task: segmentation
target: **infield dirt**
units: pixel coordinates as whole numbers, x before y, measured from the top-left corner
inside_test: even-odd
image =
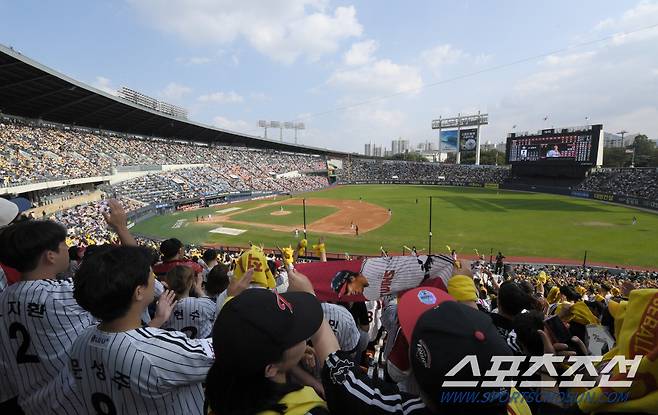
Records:
[[[335,207],[337,211],[311,223],[307,227],[307,231],[340,235],[351,235],[355,233],[352,224],[358,226],[360,234],[379,228],[390,220],[390,216],[387,210],[380,206],[366,202],[353,200],[346,200],[318,199],[306,199],[307,206],[320,206]],[[231,219],[235,215],[270,206],[278,206],[303,205],[302,199],[294,198],[276,202],[264,203],[249,209],[242,210],[219,216],[214,216],[211,221],[217,223],[226,223],[247,225],[261,227],[283,232],[293,232],[297,227],[242,221]],[[280,211],[274,211],[271,215],[281,215]]]

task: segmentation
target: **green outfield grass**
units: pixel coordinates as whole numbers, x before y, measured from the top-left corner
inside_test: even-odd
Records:
[[[587,249],[588,261],[658,267],[658,215],[626,207],[589,200],[553,195],[492,190],[488,189],[426,186],[371,185],[367,186],[344,186],[305,195],[314,198],[363,200],[393,210],[391,220],[382,227],[357,237],[349,236],[325,235],[329,252],[378,253],[380,246],[398,253],[404,245],[427,249],[429,196],[433,196],[433,252],[445,251],[446,244],[463,253],[474,253],[474,248],[487,255],[491,249],[500,250],[507,256],[533,256],[581,259]],[[195,223],[195,216],[216,212],[224,206],[155,217],[138,224],[132,229],[136,232],[157,237],[176,237],[188,243],[203,244],[220,244],[226,246],[245,246],[250,241],[272,247],[295,242],[292,233],[284,233],[258,227],[228,224],[224,226],[245,229],[244,235],[232,236],[209,233],[217,224]],[[272,207],[253,212],[260,214],[257,221],[262,223],[263,217],[291,220],[300,212],[278,217],[268,215]],[[244,209],[260,205],[264,201],[254,201],[236,205]],[[187,219],[187,226],[171,229],[176,220]],[[309,234],[310,243],[321,235]],[[633,215],[639,219],[637,225],[631,225]]]
[[[284,205],[283,210],[291,213],[283,216],[271,215],[281,210],[279,206],[269,206],[256,209],[247,212],[234,214],[230,218],[238,221],[242,221],[269,224],[291,226],[297,226],[303,229],[303,207],[300,205]],[[306,206],[306,217],[307,223],[311,223],[317,220],[336,212],[338,209],[332,207],[316,206]]]

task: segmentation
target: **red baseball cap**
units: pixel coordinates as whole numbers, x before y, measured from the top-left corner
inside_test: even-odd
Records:
[[[416,323],[422,314],[429,310],[437,307],[442,303],[446,301],[455,301],[455,299],[446,292],[437,288],[431,287],[417,287],[406,292],[400,299],[398,305],[398,317],[402,331],[408,342],[410,342]]]

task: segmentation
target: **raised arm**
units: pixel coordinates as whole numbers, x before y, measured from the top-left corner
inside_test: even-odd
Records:
[[[122,245],[127,246],[137,246],[137,242],[130,233],[127,224],[127,216],[125,211],[119,201],[115,199],[111,199],[107,202],[110,209],[109,213],[103,211],[102,214],[109,227],[117,233]]]

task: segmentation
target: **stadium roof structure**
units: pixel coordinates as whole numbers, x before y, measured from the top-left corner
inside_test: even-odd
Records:
[[[60,73],[33,60],[12,49],[0,44],[0,113],[25,117],[66,124],[138,135],[232,145],[243,145],[256,148],[267,148],[285,151],[333,155],[347,155],[345,153],[323,148],[304,146],[272,140],[222,129],[196,122],[177,118],[133,103],[85,84]]]

